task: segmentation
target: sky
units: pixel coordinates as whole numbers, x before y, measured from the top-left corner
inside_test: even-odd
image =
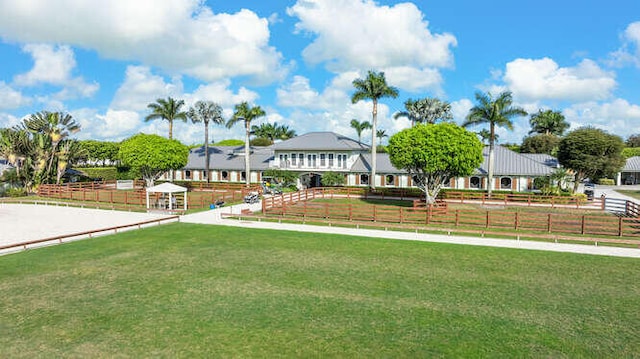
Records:
[[[432,96],[451,103],[455,122],[461,124],[475,102],[475,93],[512,91],[515,104],[534,114],[538,109],[561,111],[573,129],[590,125],[625,138],[640,131],[640,3],[636,0],[553,0],[456,0],[452,1],[284,0],[254,1],[146,0],[0,0],[0,128],[18,125],[24,117],[42,110],[69,112],[82,128],[75,138],[118,141],[140,132],[167,136],[167,121],[144,121],[150,103],[169,96],[184,100],[187,108],[199,100],[213,101],[223,106],[225,118],[232,116],[234,104],[246,101],[265,110],[266,116],[255,121],[283,124],[301,134],[313,131],[331,131],[358,138],[349,124],[352,119],[371,121],[371,101],[351,102],[353,79],[365,77],[368,70],[384,72],[388,83],[399,90],[398,99],[380,99],[377,126],[391,135],[411,125],[406,119],[393,119],[394,113],[404,110],[404,101]],[[204,125],[178,122],[174,124],[174,137],[186,144],[204,143]],[[498,128],[499,143],[520,143],[530,129],[528,117],[515,118],[513,131]],[[210,142],[243,137],[242,125],[231,129],[215,125],[210,127]]]

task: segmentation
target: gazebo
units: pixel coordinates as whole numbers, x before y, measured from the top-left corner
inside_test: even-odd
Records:
[[[167,196],[168,194],[168,198],[164,198],[160,199],[158,203],[156,203],[158,209],[162,209],[175,210],[176,204],[176,194],[181,193],[183,194],[183,208],[186,212],[187,208],[187,188],[176,185],[172,183],[167,182],[146,189],[146,206],[148,211],[151,207],[150,204],[150,199],[149,197],[150,193],[161,193],[163,197]]]

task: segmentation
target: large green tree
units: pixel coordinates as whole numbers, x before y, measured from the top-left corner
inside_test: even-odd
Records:
[[[362,143],[362,132],[367,129],[371,129],[371,123],[367,121],[363,121],[361,122],[356,119],[352,119],[350,123],[351,128],[353,128],[356,132],[358,137],[358,141]]]
[[[465,127],[485,124],[489,124],[489,147],[488,170],[488,194],[490,198],[492,193],[493,180],[495,144],[495,127],[498,126],[513,130],[512,118],[519,116],[526,116],[527,114],[525,110],[519,107],[513,106],[513,101],[511,92],[502,92],[495,98],[489,93],[476,92],[475,96],[477,103],[469,112],[463,125]]]
[[[151,111],[151,113],[145,117],[145,121],[149,121],[159,119],[168,121],[169,125],[169,130],[168,139],[173,139],[173,124],[174,120],[180,120],[186,123],[187,119],[187,113],[181,109],[185,105],[184,100],[177,100],[169,96],[167,99],[158,98],[155,103],[152,103],[147,106]]]
[[[573,170],[575,174],[573,192],[577,191],[578,186],[581,181],[586,178],[596,180],[600,178],[614,175],[621,170],[625,163],[625,160],[621,153],[624,146],[622,139],[618,136],[609,134],[603,130],[590,127],[583,127],[568,133],[560,142],[558,150],[558,161],[564,167]]]
[[[469,175],[482,164],[482,155],[483,145],[474,133],[452,123],[441,123],[433,125],[419,124],[409,129],[404,130],[392,136],[387,147],[391,162],[396,168],[406,170],[413,179],[416,185],[424,192],[427,204],[434,203],[442,186],[449,182],[451,178]]]
[[[209,159],[210,161],[209,148],[209,135],[208,131],[209,127],[209,123],[219,124],[224,124],[225,122],[222,113],[222,107],[217,103],[210,101],[198,101],[187,111],[187,116],[191,119],[192,123],[203,123],[205,128],[204,135],[205,166],[207,183],[210,181],[210,166]]]
[[[121,143],[118,156],[122,164],[131,168],[134,173],[142,177],[146,182],[147,187],[154,186],[154,181],[167,171],[180,169],[187,164],[189,148],[176,140],[167,139],[157,135],[137,134],[125,140]]]
[[[372,128],[371,157],[371,165],[370,186],[372,190],[375,190],[376,166],[377,161],[376,154],[377,147],[376,143],[377,127],[378,101],[382,98],[390,97],[395,99],[398,95],[398,90],[394,87],[387,84],[384,72],[376,72],[369,70],[365,79],[355,79],[352,84],[356,90],[352,95],[351,99],[354,104],[362,100],[372,100],[372,120],[371,124]]]
[[[522,153],[543,153],[552,155],[556,154],[560,140],[560,137],[554,134],[550,133],[544,133],[540,134],[537,134],[525,137],[520,148]]]
[[[562,136],[566,130],[570,127],[570,124],[566,121],[564,116],[560,111],[546,110],[544,111],[540,109],[537,113],[531,115],[529,120],[531,127],[529,134],[544,134],[548,135],[552,134],[558,136]]]
[[[119,143],[115,142],[91,140],[83,140],[78,142],[81,149],[82,148],[86,155],[86,160],[94,164],[100,164],[104,166],[108,162],[111,164],[116,163],[119,149]]]
[[[250,186],[250,179],[251,175],[250,170],[250,144],[251,122],[266,115],[265,111],[259,106],[250,106],[246,101],[234,106],[234,113],[227,123],[226,127],[230,128],[239,123],[243,123],[245,130],[245,145],[244,143],[245,151],[245,183],[247,187]]]

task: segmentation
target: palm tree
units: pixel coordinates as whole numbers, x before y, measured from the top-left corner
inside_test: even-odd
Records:
[[[296,136],[296,132],[285,125],[278,125],[278,123],[263,123],[258,126],[256,125],[251,126],[251,133],[259,138],[264,138],[269,140],[272,145],[276,139],[283,140],[289,139]]]
[[[482,129],[479,131],[475,133],[480,136],[482,144],[484,145],[488,144],[488,142],[490,138],[490,131],[486,129]],[[499,137],[499,135],[495,134],[494,135],[494,140],[497,141]]]
[[[184,100],[176,100],[170,97],[166,99],[157,99],[155,103],[152,103],[147,106],[153,112],[145,117],[145,121],[148,121],[158,119],[167,120],[169,123],[169,134],[168,138],[172,140],[173,126],[173,121],[178,120],[187,121],[187,112],[181,111],[181,107],[184,106]]]
[[[371,175],[369,181],[371,189],[375,191],[376,159],[376,137],[377,115],[377,105],[379,99],[386,97],[396,98],[398,95],[398,90],[394,87],[387,84],[384,72],[375,73],[369,69],[366,79],[355,79],[352,83],[356,90],[351,99],[354,104],[362,100],[368,99],[372,100],[372,134],[371,155],[372,159],[371,168]]]
[[[490,93],[486,94],[478,92],[474,95],[478,104],[471,109],[463,125],[465,127],[489,123],[489,148],[488,171],[488,194],[491,198],[493,181],[493,167],[495,139],[495,126],[501,126],[511,130],[513,129],[511,118],[518,116],[526,116],[527,114],[525,110],[519,107],[513,107],[512,93],[507,91],[501,93],[495,100]]]
[[[386,134],[386,130],[382,129],[376,131],[376,136],[378,139],[381,144],[383,140],[383,139],[389,136]]]
[[[419,114],[420,120],[419,122],[433,124],[438,120],[449,121],[453,119],[453,115],[451,113],[451,106],[448,102],[439,100],[438,98],[430,98],[428,97],[417,101],[417,106]]]
[[[47,143],[50,144],[50,148],[42,147],[44,151],[42,155],[46,157],[47,164],[43,179],[47,181],[52,178],[51,169],[58,150],[58,145],[72,134],[80,131],[80,125],[73,119],[71,115],[61,112],[55,112],[43,111],[32,115],[23,121],[25,126],[30,132],[41,134],[48,139]]]
[[[352,119],[350,123],[350,125],[357,133],[359,142],[362,142],[361,139],[362,132],[367,129],[371,129],[371,124],[367,121],[360,122],[356,119]]]
[[[265,111],[258,106],[251,106],[245,101],[234,106],[234,113],[232,117],[226,124],[227,128],[230,128],[238,122],[243,122],[245,129],[245,183],[248,188],[250,185],[250,145],[249,141],[251,126],[251,122],[255,119],[266,115]]]
[[[418,101],[411,99],[407,99],[404,103],[405,111],[398,112],[394,114],[394,120],[399,118],[404,117],[408,118],[411,122],[412,128],[416,122],[420,122],[420,110],[418,106]]]
[[[217,124],[224,124],[225,121],[222,115],[222,107],[217,103],[210,101],[198,101],[187,111],[187,116],[191,119],[192,123],[197,123],[201,122],[204,123],[205,129],[205,139],[204,143],[205,157],[205,161],[206,181],[210,182],[209,142],[208,126],[210,122]]]
[[[296,131],[292,129],[288,128],[290,127],[286,125],[278,125],[280,126],[276,126],[276,138],[282,140],[286,140],[294,137],[297,136]]]
[[[565,131],[571,126],[565,119],[564,115],[559,111],[548,110],[544,111],[540,109],[537,114],[532,114],[529,121],[532,129],[529,134],[537,133],[540,134],[552,134],[558,136],[562,136]]]

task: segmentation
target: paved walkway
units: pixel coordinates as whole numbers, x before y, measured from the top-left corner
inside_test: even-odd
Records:
[[[249,205],[244,204],[181,216],[180,222],[232,226],[250,228],[256,228],[332,234],[341,234],[374,238],[382,238],[456,244],[537,250],[611,256],[640,258],[640,249],[616,247],[559,243],[502,239],[483,238],[460,236],[450,236],[442,234],[431,234],[350,228],[295,224],[272,222],[264,222],[226,219],[222,218],[222,214],[239,214],[244,209],[250,209],[255,212],[261,209],[260,204]]]

